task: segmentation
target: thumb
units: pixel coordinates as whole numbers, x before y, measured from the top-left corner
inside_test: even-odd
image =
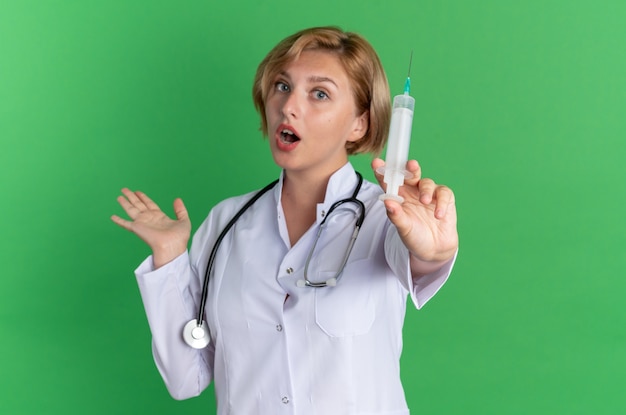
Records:
[[[176,198],[173,203],[173,206],[175,214],[177,219],[183,221],[189,221],[189,218],[187,210],[181,198]]]
[[[383,201],[387,212],[387,215],[390,220],[398,229],[399,233],[401,234],[405,233],[405,229],[410,228],[410,220],[406,213],[403,209],[401,204],[394,200],[388,199]]]

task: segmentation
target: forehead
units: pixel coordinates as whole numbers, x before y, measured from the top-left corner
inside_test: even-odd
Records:
[[[279,69],[279,73],[292,77],[302,76],[309,80],[314,80],[327,79],[334,82],[339,85],[349,83],[349,77],[338,55],[330,51],[318,50],[303,50],[297,58],[286,63]]]

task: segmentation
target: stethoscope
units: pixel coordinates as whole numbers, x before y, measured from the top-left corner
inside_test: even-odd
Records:
[[[363,182],[362,174],[356,172],[358,182],[352,195],[348,198],[340,200],[332,204],[321,223],[318,230],[312,247],[306,259],[304,270],[304,278],[296,282],[297,287],[306,287],[319,288],[336,286],[341,277],[365,217],[365,206],[357,197]],[[350,241],[339,270],[334,276],[323,282],[311,282],[308,277],[308,268],[317,244],[328,218],[334,210],[345,203],[353,203],[359,207],[359,212]],[[218,249],[222,241],[228,232],[245,211],[250,207],[264,194],[275,186],[278,181],[277,179],[259,191],[237,212],[220,233],[211,251],[205,272],[200,302],[196,318],[189,321],[183,328],[183,338],[186,343],[193,348],[200,349],[205,348],[210,342],[210,337],[207,325],[203,318],[206,303],[208,296],[208,289],[211,272]]]

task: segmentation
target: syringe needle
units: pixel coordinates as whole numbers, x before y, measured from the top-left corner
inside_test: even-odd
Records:
[[[413,51],[411,51],[409,64],[407,78],[405,82],[404,90],[404,94],[407,94],[407,96],[410,92],[410,78],[412,63]]]

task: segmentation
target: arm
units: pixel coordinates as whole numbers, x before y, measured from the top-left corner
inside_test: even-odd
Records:
[[[171,395],[176,399],[183,399],[198,395],[211,381],[211,368],[209,364],[213,351],[211,347],[201,350],[192,349],[184,343],[181,333],[183,327],[195,314],[195,298],[199,297],[199,280],[194,274],[187,252],[187,246],[190,236],[191,224],[185,207],[181,199],[174,200],[175,219],[170,218],[144,193],[122,189],[123,196],[118,197],[118,201],[131,220],[123,219],[116,215],[111,218],[117,225],[134,233],[149,245],[153,253],[135,272],[152,335],[153,355],[157,366]]]
[[[152,335],[152,347],[155,363],[171,396],[176,399],[184,399],[197,396],[207,387],[212,378],[212,356],[214,351],[212,342],[207,348],[199,350],[191,348],[182,339],[182,327],[196,315],[196,299],[200,297],[198,281],[191,268],[188,254],[185,252],[163,267],[153,270],[151,258],[146,259],[135,272],[147,317]]]

